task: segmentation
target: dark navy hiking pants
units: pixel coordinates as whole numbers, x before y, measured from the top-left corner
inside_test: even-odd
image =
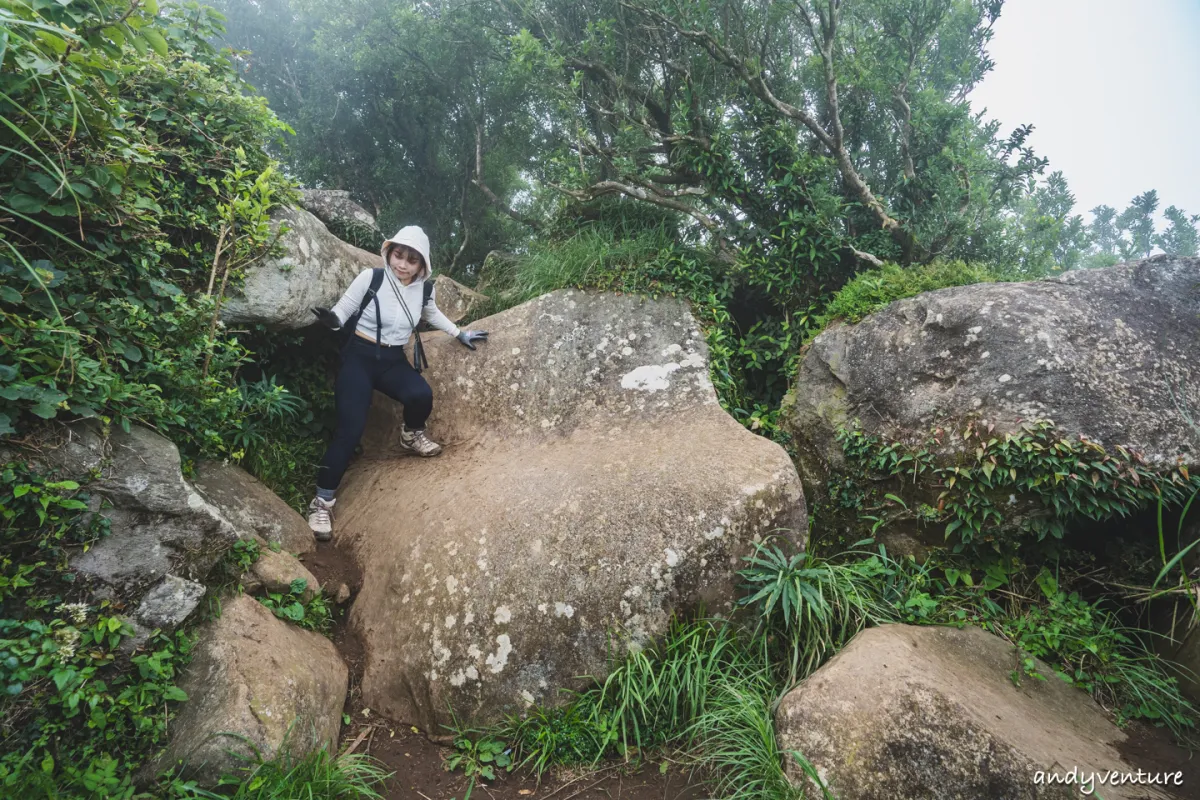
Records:
[[[376,348],[375,343],[353,334],[342,352],[342,362],[335,384],[336,431],[318,471],[317,487],[331,491],[337,488],[364,431],[374,389],[403,404],[404,425],[410,430],[423,429],[432,409],[432,391],[427,381],[412,368],[401,346]]]

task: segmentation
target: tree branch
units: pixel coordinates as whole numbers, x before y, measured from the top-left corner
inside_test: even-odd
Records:
[[[500,211],[514,220],[527,226],[539,232],[543,227],[540,221],[516,211],[495,194],[482,180],[482,124],[476,124],[476,133],[475,175],[471,180],[472,185],[476,186],[492,205]]]
[[[815,136],[834,158],[844,181],[851,193],[875,217],[879,224],[901,247],[906,261],[910,259],[916,244],[911,235],[895,218],[891,217],[855,167],[844,145],[844,131],[840,117],[837,80],[834,65],[833,47],[837,32],[841,0],[829,0],[824,13],[819,7],[815,23],[805,4],[797,1],[795,5],[809,30],[822,61],[831,124],[829,131],[806,111],[781,100],[771,91],[760,70],[751,68],[747,62],[721,43],[708,31],[685,28],[661,12],[620,0],[621,5],[672,29],[679,35],[702,46],[714,60],[732,70],[758,98],[786,117],[802,124]]]

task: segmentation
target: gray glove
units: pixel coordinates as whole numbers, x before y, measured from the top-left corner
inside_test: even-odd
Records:
[[[473,342],[477,341],[486,342],[489,334],[485,331],[462,330],[456,338],[464,345],[471,350],[477,350]]]
[[[327,327],[335,330],[341,327],[341,323],[339,318],[331,309],[322,307],[314,307],[309,310],[316,316],[319,323]]]

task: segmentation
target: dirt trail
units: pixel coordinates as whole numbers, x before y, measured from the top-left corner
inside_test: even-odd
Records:
[[[340,751],[352,746],[355,752],[366,753],[382,761],[387,770],[394,773],[383,794],[389,800],[463,800],[469,782],[461,772],[449,773],[442,764],[450,749],[433,743],[409,726],[377,716],[362,706],[360,687],[364,655],[362,646],[348,626],[348,604],[334,609],[334,641],[350,669],[350,688],[344,710],[352,721],[343,727]],[[708,795],[697,779],[680,765],[655,762],[637,767],[620,763],[603,763],[598,770],[557,770],[538,781],[530,775],[518,773],[501,775],[494,783],[477,785],[470,797],[505,800],[694,800]],[[303,555],[303,562],[331,595],[340,583],[346,583],[356,596],[361,580],[360,570],[350,555],[325,542],[316,551]]]

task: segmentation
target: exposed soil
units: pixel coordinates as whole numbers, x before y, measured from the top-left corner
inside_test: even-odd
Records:
[[[1169,785],[1161,787],[1180,800],[1194,800],[1200,793],[1200,752],[1193,754],[1175,744],[1169,732],[1161,728],[1155,728],[1138,721],[1130,724],[1126,729],[1128,738],[1124,746],[1118,748],[1124,760],[1128,763],[1149,773],[1163,775],[1182,772],[1180,786]]]
[[[349,602],[334,609],[333,640],[350,671],[350,688],[344,710],[352,722],[343,726],[339,750],[368,754],[381,761],[393,775],[382,793],[387,800],[463,800],[470,781],[461,772],[451,773],[444,769],[444,760],[450,749],[432,742],[413,727],[380,717],[364,707],[361,696],[361,680],[364,664],[364,648],[348,624]],[[693,800],[707,795],[697,776],[691,776],[685,766],[661,761],[645,764],[604,763],[597,769],[557,770],[538,779],[526,773],[503,774],[493,783],[476,785],[470,797],[505,800]],[[319,543],[316,551],[301,556],[304,563],[332,599],[342,582],[351,589],[351,601],[361,587],[361,573],[352,557],[328,543]]]

